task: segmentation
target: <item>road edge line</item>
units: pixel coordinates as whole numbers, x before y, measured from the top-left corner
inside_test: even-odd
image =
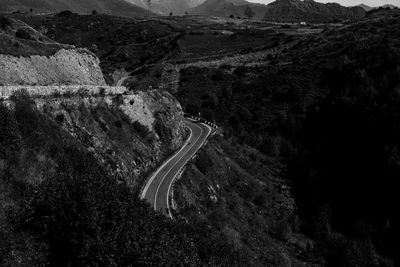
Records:
[[[161,179],[161,180],[157,188],[154,199],[154,210],[158,210],[156,208],[157,201],[157,197],[160,187],[169,173],[171,172],[172,168],[174,168],[185,155],[185,153],[168,171]],[[196,142],[195,140],[189,149],[189,151],[193,148],[197,141],[200,139],[203,132],[203,129],[199,126],[193,123],[191,123],[200,129],[201,131],[201,133],[199,137],[197,137]],[[175,177],[174,175],[173,177],[170,184],[168,186],[167,195],[167,211],[168,209],[168,199],[169,187],[172,182],[174,181]],[[179,167],[178,171],[178,173],[180,169]],[[185,161],[184,166],[186,163]],[[196,149],[196,151],[195,154],[197,151]]]
[[[192,135],[192,131],[189,127],[190,133],[189,136],[185,142],[180,149],[171,156],[159,167],[158,168],[156,172],[154,173],[153,174],[147,182],[143,189],[141,194],[140,195],[140,199],[144,199],[149,187],[157,175],[165,165],[169,163],[172,159],[184,149],[188,143]],[[184,126],[187,128],[189,128],[188,127]]]
[[[169,198],[171,190],[171,188],[180,172],[186,165],[198,152],[204,145],[208,139],[213,130],[213,128],[206,124],[202,123],[204,125],[210,130],[206,137],[202,143],[199,147],[197,151],[193,155],[193,156],[188,159],[178,171],[176,176],[173,179],[170,184],[168,188],[167,195],[167,206],[168,214],[171,219],[173,219],[173,216],[172,216],[169,204]]]

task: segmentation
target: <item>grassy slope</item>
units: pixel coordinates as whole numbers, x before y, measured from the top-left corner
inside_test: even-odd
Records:
[[[0,54],[7,55],[20,56],[41,55],[45,56],[49,56],[54,54],[61,49],[66,49],[71,48],[71,46],[60,44],[46,37],[33,29],[26,24],[20,21],[6,17],[0,16]],[[25,33],[24,37],[19,36],[15,33],[19,30]]]
[[[79,47],[87,47],[100,58],[103,72],[110,82],[111,75],[115,70],[124,69],[130,72],[144,65],[150,65],[167,59],[186,60],[191,60],[203,57],[232,55],[238,53],[245,53],[254,49],[259,49],[281,41],[280,40],[286,37],[273,29],[259,29],[265,25],[251,24],[252,29],[245,29],[246,24],[235,25],[227,21],[214,21],[203,18],[194,17],[176,18],[166,18],[140,22],[131,19],[108,16],[84,16],[75,14],[68,16],[53,16],[49,17],[39,16],[31,18],[26,16],[17,16],[36,29],[40,29],[49,37],[61,43],[73,44]],[[221,33],[228,30],[232,35]],[[147,76],[148,72],[144,69],[143,73]]]
[[[162,22],[156,21],[151,21],[139,22],[133,19],[115,17],[102,15],[96,16],[91,15],[87,16],[74,14],[67,16],[58,16],[44,17],[40,16],[31,18],[27,17],[20,18],[36,29],[41,29],[45,31],[47,36],[61,43],[71,44],[81,47],[87,47],[100,58],[102,70],[109,82],[111,82],[111,75],[115,70],[124,69],[128,71],[132,71],[145,64],[154,63],[160,60],[168,57],[176,53],[177,46],[176,39],[179,35],[181,31]]]

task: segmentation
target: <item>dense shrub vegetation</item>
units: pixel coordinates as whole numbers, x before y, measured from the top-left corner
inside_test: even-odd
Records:
[[[0,17],[0,28],[5,29],[9,26],[11,26],[12,25],[10,21],[7,17],[1,16]]]
[[[206,148],[200,152],[196,160],[187,166],[186,170],[175,186],[174,197],[178,208],[177,217],[183,216],[192,223],[200,222],[205,223],[223,234],[229,243],[235,247],[242,248],[249,256],[249,260],[246,266],[288,266],[291,262],[295,267],[303,262],[311,262],[316,259],[312,254],[312,250],[307,248],[307,244],[311,244],[309,239],[299,234],[297,217],[294,211],[294,201],[283,181],[279,178],[277,169],[267,156],[261,154],[253,148],[239,144],[231,139],[226,140],[221,137],[213,137]]]
[[[14,98],[16,106],[11,109],[3,104],[0,105],[0,185],[1,191],[0,206],[0,266],[136,266],[209,265],[242,265],[247,256],[238,253],[223,241],[218,233],[200,226],[190,226],[185,223],[174,222],[155,212],[145,203],[139,200],[123,180],[111,177],[97,160],[56,122],[54,122],[38,111],[29,99],[22,93]]]
[[[400,16],[395,13],[381,15],[377,20],[366,20],[336,31],[326,31],[320,35],[304,38],[292,49],[283,54],[278,60],[287,63],[258,67],[226,68],[222,69],[190,68],[182,71],[181,87],[178,95],[187,111],[196,113],[200,111],[208,118],[215,118],[224,128],[225,134],[256,148],[285,166],[282,175],[291,185],[301,219],[301,230],[318,241],[318,253],[324,257],[328,266],[392,266],[400,264],[400,224],[397,213],[399,200],[398,188],[400,136],[399,128],[400,114]]]

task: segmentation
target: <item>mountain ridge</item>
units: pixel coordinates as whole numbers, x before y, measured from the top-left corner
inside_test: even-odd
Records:
[[[254,18],[282,22],[299,22],[303,21],[308,22],[329,22],[339,20],[352,20],[360,18],[364,16],[366,12],[360,7],[345,7],[335,3],[330,3],[324,4],[316,2],[312,0],[277,0],[267,5],[252,3],[245,1],[239,1],[243,4],[238,4],[237,1],[227,0],[207,0],[207,1],[191,10],[191,14],[218,16],[227,17],[231,15],[242,17],[248,17],[246,10],[251,9],[254,13]]]
[[[364,16],[366,12],[361,8],[357,7],[345,7],[335,3],[330,3],[324,4],[309,0],[302,1],[298,0],[278,0],[267,5],[269,7],[263,19],[284,22],[297,22],[301,21],[318,23],[327,22],[331,22],[339,20],[351,20],[358,19]]]
[[[233,14],[236,17],[246,17],[246,10],[250,8],[254,12],[254,16],[252,18],[258,19],[262,19],[264,16],[269,6],[257,3],[252,3],[242,0],[208,0],[196,7],[195,7],[190,10],[190,14],[201,15],[206,15],[224,17],[228,17]]]
[[[375,10],[380,8],[384,8],[395,9],[400,7],[391,4],[387,4],[380,6],[375,7],[369,6],[365,4],[361,3],[363,4],[361,4],[354,7],[360,7],[364,9],[364,10],[368,12],[368,11]]]
[[[171,13],[175,14],[182,15],[189,11],[189,9],[193,8],[203,3],[205,1],[203,0],[154,0],[150,2],[150,7],[151,11],[157,14],[163,15],[167,15]],[[143,0],[123,0],[127,2],[146,9],[149,9],[149,1]]]
[[[0,4],[0,12],[10,13],[13,12],[29,12],[31,8],[34,13],[55,13],[67,10],[82,14],[92,13],[95,9],[97,13],[103,13],[116,16],[128,17],[145,16],[149,12],[143,8],[123,0],[88,0],[84,1],[76,0],[35,0],[31,1],[27,0],[2,0]]]

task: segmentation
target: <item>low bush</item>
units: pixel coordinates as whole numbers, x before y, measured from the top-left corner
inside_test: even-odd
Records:
[[[66,11],[60,11],[62,12],[58,13],[58,16],[64,17],[68,17],[73,15],[76,13],[73,13],[73,12],[69,10],[64,10]]]
[[[33,39],[32,38],[29,32],[24,29],[20,28],[22,29],[18,29],[15,34],[17,38],[29,40]]]
[[[0,28],[5,29],[7,29],[5,28],[12,25],[10,19],[6,17],[2,16],[0,16]]]
[[[147,126],[144,125],[137,121],[133,121],[135,122],[132,122],[132,125],[139,135],[140,136],[144,139],[145,139],[150,135],[150,131]]]

